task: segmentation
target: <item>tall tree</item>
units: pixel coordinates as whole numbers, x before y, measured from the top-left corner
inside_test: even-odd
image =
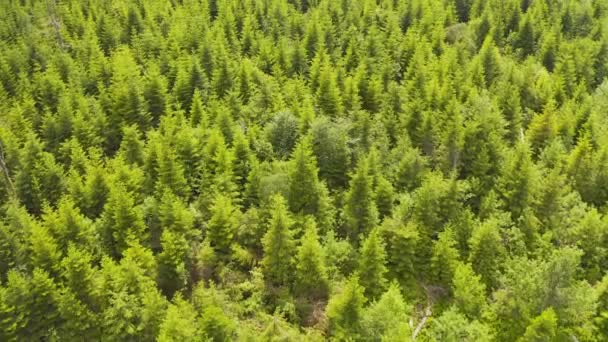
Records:
[[[378,213],[375,201],[375,195],[373,191],[373,180],[369,173],[369,167],[367,158],[362,158],[358,163],[357,167],[350,181],[350,187],[345,196],[345,202],[344,211],[347,235],[351,241],[357,244],[361,234],[365,234],[370,231],[376,226],[378,219]]]
[[[360,251],[359,262],[357,270],[360,283],[365,289],[366,296],[370,299],[376,299],[383,293],[387,283],[386,275],[387,271],[386,264],[386,253],[384,249],[384,244],[377,228],[375,228],[363,242]]]
[[[268,229],[262,240],[264,255],[262,261],[262,265],[266,279],[275,285],[289,285],[293,278],[294,270],[294,257],[296,254],[296,247],[293,238],[292,226],[293,222],[286,206],[285,201],[281,195],[276,195],[272,197],[270,205],[270,217]]]

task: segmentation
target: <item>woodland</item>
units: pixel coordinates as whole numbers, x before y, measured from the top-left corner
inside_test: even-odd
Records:
[[[0,6],[0,341],[513,341],[607,341],[608,332],[608,0],[2,0]]]

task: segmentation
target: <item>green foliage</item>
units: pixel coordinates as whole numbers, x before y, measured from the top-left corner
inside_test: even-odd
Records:
[[[296,292],[301,296],[313,298],[326,298],[328,289],[328,279],[324,253],[317,234],[317,228],[313,219],[308,217],[304,229],[305,231],[298,249],[296,265]]]
[[[357,271],[361,285],[365,288],[365,293],[368,298],[375,299],[384,291],[387,281],[384,275],[387,273],[387,269],[385,265],[386,261],[386,255],[383,242],[378,230],[379,229],[374,229],[362,243],[359,255],[359,262]]]
[[[357,244],[362,235],[364,236],[376,226],[378,219],[378,211],[374,200],[373,183],[373,179],[369,176],[370,170],[367,158],[363,158],[359,162],[355,172],[352,176],[349,189],[345,196],[345,205],[344,210],[347,235],[353,244]]]
[[[370,1],[291,0],[63,1],[0,1],[0,321],[0,340],[201,341],[411,341],[602,341],[607,339],[608,153],[608,8],[604,1],[457,0]]]
[[[486,305],[486,287],[479,276],[475,274],[470,264],[459,263],[454,270],[453,289],[454,302],[459,311],[471,319],[476,319],[480,318]]]
[[[403,340],[409,340],[411,336],[410,328],[407,323],[408,319],[408,315],[412,308],[406,303],[401,294],[398,284],[394,283],[389,286],[387,291],[375,302],[365,309],[361,319],[362,331],[362,339],[370,341]]]
[[[286,207],[285,201],[280,195],[276,195],[271,199],[270,216],[266,233],[262,239],[262,243],[264,251],[264,255],[262,262],[265,278],[273,284],[278,285],[289,285],[294,273],[294,257],[296,254],[296,247],[293,238],[292,226],[293,222],[289,213]]]
[[[338,340],[347,338],[349,336],[358,336],[361,326],[361,318],[363,314],[363,306],[366,300],[364,293],[364,289],[360,286],[356,277],[351,277],[346,283],[340,292],[332,296],[327,306],[327,314],[330,334]]]

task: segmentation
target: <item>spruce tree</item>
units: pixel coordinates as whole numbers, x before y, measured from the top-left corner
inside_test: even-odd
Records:
[[[294,257],[296,254],[296,247],[293,238],[292,228],[293,222],[286,206],[285,201],[281,195],[276,195],[272,197],[270,205],[270,217],[268,229],[262,240],[264,255],[261,263],[262,265],[265,277],[271,284],[279,286],[284,285],[289,285],[294,276]]]
[[[123,184],[114,184],[111,189],[98,226],[100,230],[99,232],[103,242],[105,250],[116,259],[122,252],[127,249],[130,244],[136,241],[145,241],[146,231],[142,213],[139,206],[136,206],[132,193],[127,190]]]
[[[309,139],[305,138],[299,142],[294,151],[290,167],[289,180],[289,190],[288,201],[291,212],[312,215],[317,213],[319,209],[320,193],[320,186],[317,174],[318,170],[315,159],[312,154]]]
[[[214,250],[221,255],[226,255],[230,253],[236,228],[238,211],[234,206],[231,199],[225,195],[217,194],[210,209],[211,217],[207,225],[206,236]]]
[[[361,326],[361,319],[363,312],[363,307],[366,301],[364,294],[364,288],[360,286],[357,277],[351,277],[345,284],[340,292],[331,297],[326,310],[328,319],[329,331],[332,337],[338,340],[357,338],[360,332]]]
[[[475,272],[480,275],[483,282],[490,290],[498,286],[498,276],[499,268],[505,256],[505,250],[502,239],[499,232],[499,222],[495,219],[489,219],[476,227],[469,241],[470,248],[469,259]]]
[[[305,223],[304,231],[298,251],[296,261],[296,286],[297,293],[301,296],[316,299],[321,299],[326,298],[329,286],[325,262],[325,258],[321,244],[319,242],[319,238],[317,232],[317,228],[314,219],[308,217]]]
[[[359,261],[357,271],[360,283],[365,289],[366,297],[370,299],[377,299],[384,291],[387,284],[386,274],[388,270],[386,266],[386,253],[384,248],[384,244],[377,228],[375,228],[363,242],[359,254]]]
[[[358,163],[357,167],[350,181],[350,187],[345,196],[345,204],[344,211],[347,235],[351,241],[357,244],[361,234],[365,234],[370,231],[376,226],[378,219],[378,213],[375,201],[375,195],[373,191],[373,179],[369,175],[369,166],[366,158],[362,158]]]

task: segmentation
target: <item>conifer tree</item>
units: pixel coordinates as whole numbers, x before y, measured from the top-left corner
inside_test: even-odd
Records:
[[[208,223],[207,228],[206,235],[211,245],[217,253],[225,255],[229,253],[232,245],[237,223],[237,215],[238,211],[234,206],[230,198],[219,193],[215,198],[211,210],[211,217]]]
[[[288,201],[291,212],[313,215],[317,213],[319,209],[320,193],[320,186],[317,174],[318,170],[315,159],[312,154],[309,139],[304,137],[298,144],[294,150],[290,168],[289,179],[289,190]]]
[[[321,299],[327,297],[328,285],[328,280],[323,250],[318,237],[316,224],[312,218],[308,217],[305,223],[304,234],[301,239],[300,245],[298,248],[296,267],[296,289],[300,296],[304,296],[315,299]]]
[[[123,128],[123,139],[122,139],[119,152],[125,159],[129,164],[143,165],[144,157],[144,151],[143,147],[144,143],[142,142],[141,135],[136,126],[132,125]]]
[[[296,254],[296,247],[293,239],[292,226],[293,222],[286,207],[285,201],[281,195],[276,195],[271,199],[270,210],[270,217],[268,229],[262,240],[264,255],[262,261],[262,265],[265,277],[270,282],[275,285],[289,285],[294,273],[294,257]]]
[[[448,287],[451,285],[457,263],[459,258],[459,254],[456,248],[456,242],[454,238],[453,230],[447,229],[439,234],[439,239],[433,243],[433,253],[431,259],[431,269],[433,278],[437,283]]]
[[[338,340],[356,337],[360,332],[361,319],[363,312],[363,307],[366,301],[364,294],[364,288],[360,286],[356,277],[351,277],[343,287],[341,292],[331,297],[327,307],[327,312],[329,327],[329,332],[331,336]]]
[[[454,303],[461,312],[471,319],[476,319],[480,318],[486,305],[486,286],[482,282],[481,277],[475,274],[470,264],[458,263],[454,270],[453,285]]]
[[[58,313],[59,289],[47,272],[40,269],[34,269],[32,276],[25,275],[13,270],[9,272],[7,286],[0,289],[0,314],[2,327],[0,334],[5,338],[12,340],[21,340],[33,338],[38,339],[44,339],[51,338],[52,331],[58,327],[60,323]]]
[[[159,156],[156,171],[158,175],[158,179],[156,183],[156,190],[161,194],[165,189],[169,189],[178,195],[187,198],[190,190],[184,175],[184,169],[182,161],[179,159],[174,150],[164,144],[160,144]]]
[[[329,66],[324,66],[321,70],[319,78],[319,83],[317,93],[317,102],[322,112],[331,117],[335,117],[342,114],[342,106],[340,94],[338,89],[333,71]]]
[[[147,76],[145,85],[143,91],[143,95],[146,105],[151,117],[151,122],[153,126],[158,125],[160,118],[167,110],[167,80],[162,76],[157,68],[153,67]]]
[[[498,221],[495,219],[490,219],[475,228],[469,242],[470,248],[469,259],[475,272],[480,275],[483,282],[489,289],[495,288],[498,284],[498,275],[499,267],[505,255],[505,251],[499,231]]]
[[[173,303],[167,308],[166,315],[160,327],[157,339],[160,342],[168,342],[180,340],[187,341],[196,341],[203,340],[203,336],[198,328],[197,320],[197,316],[195,311],[191,304],[180,296],[176,296]]]
[[[384,249],[384,244],[377,228],[375,228],[363,242],[360,251],[359,261],[357,270],[360,283],[365,289],[366,297],[370,299],[376,299],[383,293],[387,283],[386,275],[387,271],[386,264],[386,253]]]
[[[357,243],[360,237],[360,234],[364,234],[370,231],[376,226],[378,218],[378,214],[375,202],[375,197],[373,191],[373,181],[369,174],[369,166],[366,158],[362,158],[358,163],[356,170],[351,179],[349,191],[345,194],[345,205],[344,210],[347,235],[352,242]]]
[[[396,283],[392,283],[389,287],[387,291],[383,293],[379,300],[373,303],[365,309],[361,319],[362,331],[362,338],[366,340],[407,340],[411,338],[411,333],[410,328],[406,322],[408,322],[408,315],[411,308],[405,301],[400,291],[399,287]]]
[[[140,209],[135,203],[132,193],[127,190],[123,184],[114,184],[111,189],[98,226],[100,230],[99,232],[103,240],[105,249],[113,256],[117,258],[132,243],[136,241],[145,241],[145,226],[142,213]]]

